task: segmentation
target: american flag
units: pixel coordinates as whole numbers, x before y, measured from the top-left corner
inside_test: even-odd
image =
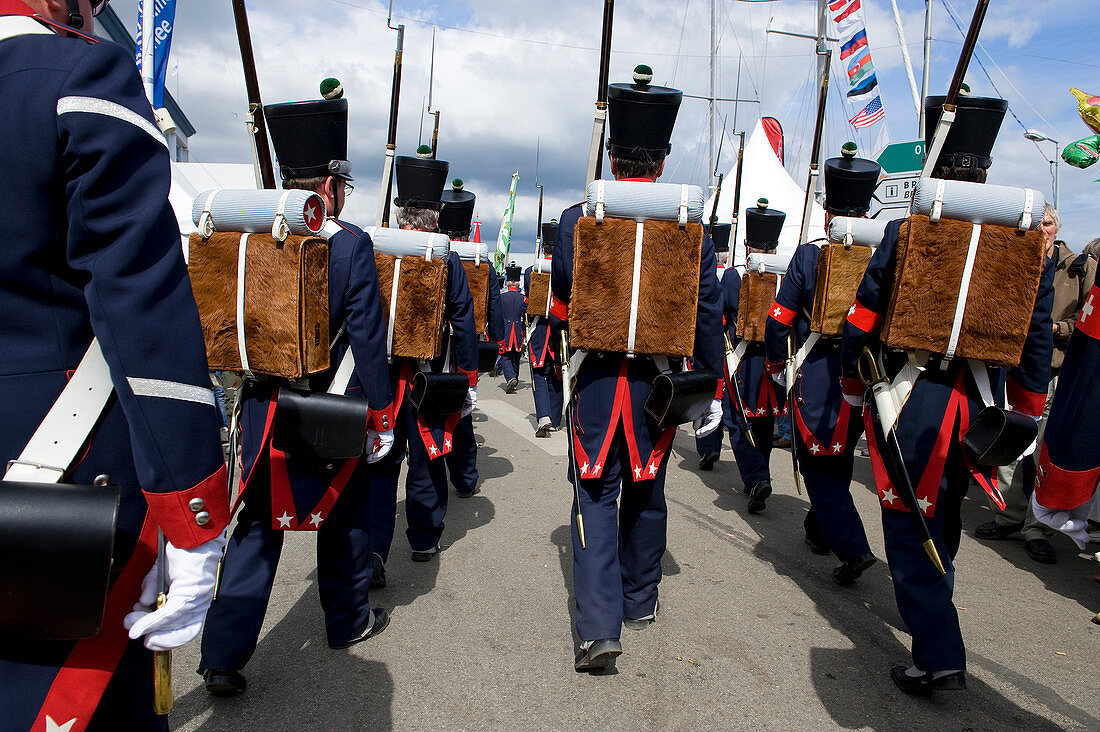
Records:
[[[856,115],[850,119],[850,123],[856,128],[865,128],[873,125],[882,119],[885,115],[880,96],[876,96]]]

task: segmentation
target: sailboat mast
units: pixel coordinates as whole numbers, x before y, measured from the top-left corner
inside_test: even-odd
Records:
[[[717,68],[718,64],[717,53],[717,6],[718,0],[711,0],[710,15],[711,26],[710,31],[710,88],[709,111],[709,165],[710,177],[712,183],[717,167],[716,151],[717,121]]]
[[[828,66],[831,60],[831,55],[828,50],[827,45],[828,0],[818,0],[817,35],[817,70],[819,79],[828,79]],[[825,144],[825,138],[822,119],[818,124],[818,128],[815,132],[815,148],[811,154],[819,161],[822,157],[822,151]],[[824,178],[817,175],[815,192],[819,200],[823,199],[824,193]]]
[[[925,16],[923,73],[921,93],[921,100],[919,114],[919,128],[918,135],[924,138],[926,125],[924,103],[929,94],[932,30],[932,0],[926,0],[926,11]]]

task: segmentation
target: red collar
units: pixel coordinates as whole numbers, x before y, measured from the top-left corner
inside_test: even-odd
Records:
[[[640,182],[653,183],[656,181],[646,178],[622,178],[616,180],[623,182]]]
[[[507,291],[518,291],[519,289],[517,285],[508,285],[507,289],[509,290]]]
[[[69,26],[58,23],[35,12],[21,0],[0,0],[0,16],[17,16],[28,17],[47,25],[56,30],[79,37],[91,43],[99,43],[97,38],[83,33]]]

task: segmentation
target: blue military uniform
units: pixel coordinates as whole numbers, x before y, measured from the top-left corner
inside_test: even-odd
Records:
[[[430,551],[437,547],[443,530],[448,500],[446,461],[441,459],[454,450],[453,436],[461,418],[459,412],[440,419],[421,417],[413,409],[406,392],[402,412],[408,437],[408,472],[406,478],[406,497],[407,537],[413,552]],[[451,366],[454,371],[467,375],[471,388],[476,387],[478,379],[478,351],[472,299],[464,268],[457,254],[451,251],[447,261],[447,287],[444,316],[445,322],[450,325],[450,335],[445,331],[442,356],[432,361],[430,367],[433,372],[443,372],[447,352],[451,350]],[[405,382],[411,385],[412,364],[405,362]]]
[[[505,336],[500,342],[501,357],[499,362],[503,376],[507,382],[518,380],[519,366],[525,342],[525,319],[527,298],[518,286],[519,268],[515,266],[515,283],[510,272],[508,288],[501,294],[502,308],[505,324]]]
[[[317,579],[329,645],[341,645],[359,636],[373,619],[368,594],[373,566],[368,525],[375,470],[363,457],[327,464],[281,452],[272,445],[271,430],[280,385],[271,381],[247,382],[243,388],[240,423],[242,474],[237,523],[227,546],[217,597],[209,612],[203,635],[200,669],[242,669],[255,651],[283,546],[284,530],[317,530]],[[352,348],[356,367],[345,394],[365,398],[371,406],[371,428],[382,432],[393,428],[395,418],[385,356],[385,322],[382,315],[373,245],[369,236],[350,224],[330,218],[329,289],[330,333],[335,334],[346,319],[346,333],[334,347],[328,371],[310,378],[310,391],[324,392],[328,387],[347,348]]]
[[[0,6],[1,128],[9,144],[0,149],[0,194],[6,205],[4,256],[0,261],[0,301],[6,324],[0,339],[3,354],[0,456],[4,462],[17,458],[96,337],[109,368],[116,398],[109,402],[80,458],[64,475],[64,482],[89,485],[97,475],[108,474],[121,491],[110,589],[101,631],[93,638],[73,642],[6,639],[0,651],[0,708],[6,729],[44,729],[49,722],[66,729],[167,729],[166,719],[152,714],[152,656],[139,640],[129,640],[122,620],[139,598],[141,582],[155,562],[158,527],[174,546],[189,550],[220,536],[229,519],[227,480],[201,330],[182,253],[178,227],[168,202],[170,158],[135,69],[132,51],[88,38],[58,36],[23,3],[6,0]],[[202,517],[188,506],[201,499]]]
[[[551,331],[548,317],[535,316],[535,322],[528,344],[528,356],[532,374],[532,389],[536,416],[539,422],[548,419],[551,426],[556,429],[560,427],[563,409],[563,392],[559,361],[556,354],[560,349],[560,345],[551,342]],[[530,278],[534,267],[528,267],[524,273],[525,290],[530,293]],[[552,259],[546,258],[544,267],[548,272]]]

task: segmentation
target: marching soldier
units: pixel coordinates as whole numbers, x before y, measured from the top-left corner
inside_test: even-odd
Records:
[[[521,268],[513,262],[505,267],[507,289],[501,296],[505,325],[505,337],[500,343],[501,356],[498,363],[506,382],[506,393],[515,393],[518,383],[519,366],[524,346],[525,330],[524,326],[527,300],[524,293],[520,289]]]
[[[447,277],[444,318],[450,328],[444,330],[443,355],[428,364],[432,372],[441,372],[449,359],[453,370],[469,377],[469,390],[461,412],[441,418],[419,416],[413,407],[406,391],[403,397],[403,417],[408,435],[408,470],[406,478],[406,499],[407,535],[414,562],[427,562],[438,554],[448,502],[446,463],[443,457],[452,451],[454,434],[460,419],[471,414],[477,404],[478,351],[473,304],[464,268],[456,252],[451,251],[446,262]],[[398,156],[395,162],[397,194],[394,200],[400,228],[428,232],[437,231],[448,162],[431,159],[431,148],[425,145],[417,149],[417,158]],[[413,361],[395,358],[393,368],[398,374],[399,390],[411,387]]]
[[[766,500],[772,491],[770,476],[770,456],[776,419],[786,414],[786,393],[767,373],[764,343],[745,341],[737,345],[745,349],[734,374],[730,375],[730,387],[738,390],[755,443],[755,449],[744,435],[731,439],[739,472],[749,498],[747,509],[749,513],[760,513],[766,508]],[[784,213],[768,207],[767,198],[760,198],[756,207],[746,208],[746,248],[748,253],[767,253],[776,250],[785,219]],[[735,278],[725,284],[728,273],[723,277],[728,327],[736,325],[739,311],[740,291],[732,290]],[[741,290],[747,286],[747,276],[736,282]]]
[[[605,668],[622,652],[620,633],[623,626],[641,631],[655,621],[659,610],[658,588],[667,535],[667,508],[664,495],[665,472],[675,426],[661,431],[644,417],[644,403],[659,370],[651,358],[609,353],[590,353],[576,375],[575,404],[585,406],[572,411],[569,439],[573,441],[576,459],[569,469],[569,478],[578,482],[578,510],[585,516],[586,548],[582,548],[576,522],[572,523],[573,573],[577,609],[576,628],[581,641],[574,665],[578,671]],[[682,93],[672,88],[650,86],[646,66],[635,70],[635,84],[612,84],[608,86],[610,168],[617,180],[654,181],[661,175]],[[715,254],[709,237],[704,237],[701,252],[694,356],[700,365],[720,374],[722,366],[721,324]],[[574,231],[585,205],[578,204],[563,211],[553,251],[551,325],[556,334],[568,323],[573,281]],[[701,436],[718,427],[721,405],[715,398],[697,435]]]
[[[332,465],[275,449],[270,427],[279,397],[280,384],[274,380],[247,381],[241,392],[242,469],[240,511],[225,554],[217,598],[208,614],[199,669],[209,693],[221,696],[240,694],[247,686],[241,671],[255,651],[287,529],[317,530],[318,585],[330,649],[346,648],[383,632],[389,621],[387,610],[370,607],[368,592],[373,570],[367,527],[371,501],[373,464],[392,448],[395,416],[385,357],[385,333],[372,240],[359,229],[336,218],[342,210],[351,179],[347,151],[347,101],[343,98],[268,105],[264,108],[284,187],[318,192],[331,213],[324,230],[329,239],[329,296],[330,334],[342,333],[331,355],[329,371],[310,378],[310,392],[324,392],[331,383],[344,352],[351,347],[356,368],[345,393],[366,399],[371,409],[367,456]],[[272,505],[275,492],[290,492],[300,517],[275,516]],[[328,509],[322,496],[335,492],[340,497]]]
[[[532,377],[532,390],[537,420],[536,437],[547,437],[551,429],[560,429],[563,407],[562,379],[556,353],[561,348],[552,343],[548,317],[528,315],[534,320],[528,344],[528,354]],[[557,219],[542,225],[542,251],[544,258],[544,268],[548,273],[552,260],[553,244],[558,228]],[[524,273],[525,291],[530,294],[531,273],[536,270],[533,266],[527,268]]]
[[[445,455],[450,480],[459,498],[468,498],[481,491],[478,486],[480,476],[476,467],[477,445],[474,434],[472,414],[467,414],[460,419],[454,430],[451,451]],[[438,225],[439,230],[454,242],[469,242],[476,195],[465,190],[461,179],[456,178],[452,183],[452,189],[443,193],[441,210]],[[485,267],[488,273],[488,302],[486,310],[486,323],[477,325],[484,328],[487,340],[494,343],[498,342],[504,337],[504,328],[499,281],[492,263],[487,259],[482,259],[480,266]]]
[[[798,435],[792,434],[792,449],[798,450],[798,465],[809,495],[814,518],[806,522],[812,526],[815,521],[826,545],[842,563],[832,571],[837,585],[850,585],[875,561],[861,520],[850,493],[856,443],[863,432],[861,409],[844,400],[840,388],[840,337],[818,335],[799,365],[793,386],[789,384]],[[800,354],[810,337],[810,315],[814,306],[821,241],[802,244],[796,250],[769,314],[765,330],[766,370],[769,374],[783,374],[788,352],[788,337],[794,336],[793,350]],[[876,162],[856,157],[856,145],[849,142],[842,147],[842,156],[824,161],[826,229],[834,216],[863,217],[867,214],[881,168]],[[813,530],[807,532],[807,543],[814,544]]]
[[[168,729],[167,718],[153,713],[153,653],[181,646],[197,635],[211,597],[229,515],[227,483],[201,328],[180,246],[179,228],[169,203],[170,159],[135,67],[132,49],[98,41],[83,32],[106,2],[11,0],[0,4],[0,97],[6,101],[0,114],[10,144],[0,147],[0,197],[15,204],[6,211],[4,256],[0,261],[0,298],[6,322],[1,337],[5,398],[0,405],[0,454],[10,483],[66,483],[89,490],[101,475],[120,491],[110,579],[100,630],[80,641],[63,634],[42,641],[6,633],[0,652],[0,726],[13,730]],[[158,528],[166,540],[167,603],[154,612]],[[46,550],[29,547],[19,553],[30,561],[66,549],[53,545]],[[75,538],[84,529],[80,506],[66,513]],[[75,395],[68,385],[101,386],[98,406],[84,386]],[[17,587],[4,586],[4,615],[8,614]],[[20,535],[3,524],[13,516],[0,516],[0,536]],[[73,422],[78,413],[85,416],[83,427]]]
[[[972,464],[960,442],[967,425],[972,424],[983,404],[974,380],[968,373],[967,359],[932,356],[921,371],[891,433],[895,436],[929,531],[947,572],[943,575],[922,549],[923,540],[908,509],[901,505],[899,476],[887,453],[885,438],[872,408],[864,409],[867,435],[881,500],[885,547],[899,611],[912,636],[912,665],[892,667],[891,680],[905,693],[926,695],[933,691],[965,689],[965,652],[957,612],[952,600],[954,580],[953,559],[959,547],[961,529],[960,506],[972,478],[991,494],[997,493],[991,469]],[[865,273],[843,331],[841,353],[843,395],[854,405],[862,402],[865,387],[860,380],[857,361],[864,348],[874,346],[891,303],[901,220],[891,222]],[[1008,402],[1019,411],[1036,418],[1043,412],[1052,351],[1052,267],[1044,267],[1019,367],[1008,369],[985,366],[991,384],[1007,384]],[[989,155],[1008,104],[1003,100],[960,96],[955,120],[932,175],[936,178],[984,183],[991,159]],[[886,375],[893,379],[910,360],[906,352],[884,349]],[[933,131],[939,110],[930,97],[927,107]]]
[[[715,431],[703,437],[696,437],[696,446],[700,459],[699,466],[700,470],[708,471],[712,470],[714,465],[720,458],[723,436],[723,428],[721,424]],[[713,223],[709,227],[708,232],[715,246],[716,256],[718,260],[717,273],[721,287],[724,286],[725,260],[723,255],[727,255],[729,251],[729,241],[732,225]],[[729,409],[728,400],[729,396],[728,389],[724,391],[723,402],[724,413],[728,414]],[[723,422],[732,421],[732,416],[724,417]],[[739,285],[740,278],[734,271],[734,275]],[[724,310],[724,292],[723,295],[723,321],[725,317]]]

